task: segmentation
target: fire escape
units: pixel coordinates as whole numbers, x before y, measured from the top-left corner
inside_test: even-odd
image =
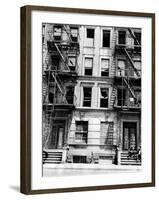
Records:
[[[134,63],[133,58],[135,56],[139,57],[141,60],[141,34],[136,36],[133,31],[129,28],[128,27],[127,32],[129,36],[133,42],[134,43],[130,45],[126,44],[126,30],[125,33],[125,37],[124,35],[124,31],[121,31],[121,42],[118,36],[118,42],[115,47],[115,57],[118,58],[124,57],[125,66],[121,70],[120,66],[117,66],[115,81],[117,87],[117,93],[115,102],[114,106],[116,109],[123,110],[136,109],[140,109],[141,99],[141,69],[137,69]],[[136,91],[135,88],[139,88]],[[118,31],[118,35],[119,37],[119,33]]]
[[[77,26],[63,25],[53,25],[52,31],[45,33],[48,35],[47,40],[47,52],[49,59],[46,69],[43,68],[43,81],[45,78],[45,86],[43,85],[43,91],[45,87],[43,102],[43,110],[45,118],[46,126],[49,126],[48,130],[51,131],[51,127],[55,120],[62,120],[63,118],[68,119],[74,108],[75,108],[76,98],[74,94],[74,88],[76,84],[77,75],[78,71],[78,63],[77,61],[79,53],[79,29]],[[50,135],[48,132],[48,137],[44,140],[46,141]]]

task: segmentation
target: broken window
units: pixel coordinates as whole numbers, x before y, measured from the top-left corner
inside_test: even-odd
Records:
[[[88,131],[88,121],[76,121],[76,128],[75,137],[75,141],[81,143],[87,143]]]
[[[100,133],[101,131],[100,140],[100,144],[103,145],[113,145],[113,141],[114,129],[114,123],[112,122],[101,122],[101,129]]]
[[[124,89],[117,89],[117,105],[120,106],[126,106],[126,90]]]
[[[108,59],[106,59],[102,58],[101,61],[101,76],[109,76],[109,64],[110,60]]]
[[[53,30],[54,40],[61,40],[62,32],[62,26],[61,25],[58,25],[54,26]]]
[[[118,31],[118,44],[125,45],[126,43],[126,31]]]
[[[86,39],[85,43],[86,41],[86,46],[92,47],[93,45],[94,47],[94,29],[90,28],[89,28],[87,29],[86,30]]]
[[[93,63],[93,58],[85,58],[85,75],[87,75],[91,76],[92,75]]]
[[[78,28],[74,27],[71,27],[71,39],[73,42],[77,42],[78,40]]]
[[[70,71],[75,71],[76,67],[76,57],[75,56],[72,56],[68,57],[68,64]]]
[[[100,91],[100,107],[103,108],[108,108],[109,94],[109,89],[107,88],[101,88]]]
[[[66,99],[68,103],[69,104],[73,104],[74,98],[74,87],[70,86],[69,85],[66,89]]]
[[[134,32],[135,38],[136,36],[137,42],[135,39],[134,41],[134,45],[138,45],[137,41],[138,41],[140,45],[141,43],[141,32]]]
[[[103,30],[103,39],[102,46],[105,47],[110,47],[110,30]]]
[[[91,107],[91,102],[92,88],[90,87],[84,87],[83,90],[83,106],[86,107]]]

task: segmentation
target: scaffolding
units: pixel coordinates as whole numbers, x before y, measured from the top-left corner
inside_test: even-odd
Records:
[[[140,70],[136,68],[132,57],[133,55],[134,54],[140,56],[141,59],[141,40],[138,39],[134,33],[131,28],[128,28],[127,31],[130,35],[134,42],[134,44],[130,46],[129,44],[129,47],[126,43],[126,38],[125,40],[125,44],[116,44],[115,52],[116,54],[114,55],[124,55],[125,57],[129,63],[129,66],[126,72],[125,68],[123,73],[118,65],[118,70],[120,70],[120,74],[118,77],[116,74],[116,79],[120,80],[121,88],[121,105],[118,105],[118,100],[119,102],[118,95],[119,94],[117,94],[115,102],[115,107],[120,107],[123,111],[123,109],[136,108],[140,108],[140,101],[138,97],[136,95],[134,89],[134,83],[139,83],[139,84],[141,88],[141,75]],[[125,92],[125,88],[129,89],[128,90],[128,98],[129,98],[128,102],[124,102],[126,97]],[[131,71],[133,71],[134,76],[131,76]],[[129,102],[130,100],[130,98],[132,103]]]

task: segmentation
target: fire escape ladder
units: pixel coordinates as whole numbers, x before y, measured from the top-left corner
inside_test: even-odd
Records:
[[[67,68],[68,71],[70,71],[70,69],[65,58],[61,52],[59,48],[57,43],[55,43],[55,46],[58,52],[61,57],[63,62]]]
[[[140,43],[133,32],[129,27],[128,30],[132,37],[135,41],[137,44],[138,45],[142,45]]]
[[[132,59],[131,58],[131,57],[126,48],[124,48],[124,51],[127,57],[128,58],[131,65],[133,69],[137,76],[138,77],[140,77],[140,75],[137,70]]]
[[[66,97],[65,96],[65,92],[63,91],[65,91],[62,83],[58,75],[53,73],[52,72],[53,79],[54,77],[55,83],[56,83],[59,90],[63,96],[64,98],[65,103],[68,103]]]
[[[123,79],[129,90],[134,99],[136,99],[136,97],[133,90],[132,89],[130,85],[126,79],[125,78],[124,76]]]

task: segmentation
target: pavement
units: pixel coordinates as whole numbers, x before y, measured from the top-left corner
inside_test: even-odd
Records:
[[[62,164],[44,164],[43,167],[43,176],[49,177],[50,176],[64,176],[85,175],[89,175],[113,173],[128,173],[132,172],[134,173],[138,172],[142,170],[142,167],[140,166],[133,166],[119,165],[109,164],[111,165],[95,164],[83,164],[69,163],[66,163]]]

